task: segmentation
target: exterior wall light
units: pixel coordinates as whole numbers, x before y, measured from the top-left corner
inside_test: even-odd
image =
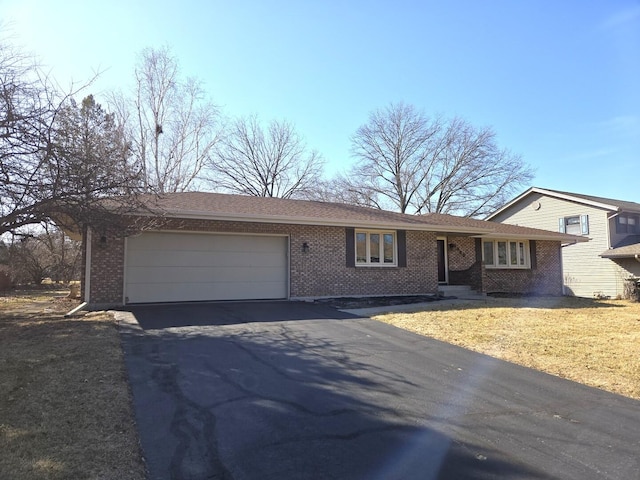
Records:
[[[310,248],[308,242],[303,242],[302,247],[302,252],[304,253],[308,253]]]

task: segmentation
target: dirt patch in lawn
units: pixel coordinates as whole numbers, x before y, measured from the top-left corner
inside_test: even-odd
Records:
[[[0,415],[0,478],[39,479],[145,479],[145,473],[134,422],[120,341],[115,322],[109,314],[101,313],[65,319],[63,315],[79,303],[62,297],[66,292],[29,293],[0,296]]]
[[[512,362],[636,399],[640,399],[640,304],[624,301],[602,301],[565,297],[524,297],[520,298],[492,298],[455,305],[443,305],[436,302],[419,312],[378,315],[373,318],[401,328]]]

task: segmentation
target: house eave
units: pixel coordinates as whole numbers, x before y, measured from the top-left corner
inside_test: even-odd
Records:
[[[617,259],[630,258],[634,258],[637,256],[634,254],[608,254],[604,253],[599,255],[600,257],[610,259]]]
[[[483,235],[478,235],[477,238],[498,239],[515,239],[549,241],[555,241],[563,244],[567,244],[587,242],[591,239],[587,237],[567,236],[560,238],[554,235],[534,234],[508,233],[494,231]]]
[[[461,227],[457,226],[419,223],[385,222],[372,220],[334,219],[307,217],[264,215],[240,215],[232,213],[204,213],[200,211],[185,211],[174,210],[162,212],[162,217],[167,218],[174,218],[219,221],[230,221],[252,223],[287,224],[323,226],[334,226],[358,228],[370,228],[401,230],[408,230],[452,233],[473,235],[491,232],[491,228],[483,229],[472,227]],[[140,213],[139,216],[153,216],[153,213]]]

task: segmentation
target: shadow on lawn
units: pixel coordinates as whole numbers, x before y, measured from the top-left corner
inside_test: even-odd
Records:
[[[496,293],[487,295],[487,299],[494,299],[498,302],[496,306],[500,306],[504,305],[514,307],[556,309],[580,309],[603,308],[623,308],[624,304],[607,303],[607,300],[568,296],[549,296],[501,294]]]

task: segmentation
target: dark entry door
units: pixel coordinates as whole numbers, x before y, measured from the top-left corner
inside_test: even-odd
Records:
[[[437,239],[438,259],[438,283],[447,283],[446,266],[446,241],[443,239]]]

